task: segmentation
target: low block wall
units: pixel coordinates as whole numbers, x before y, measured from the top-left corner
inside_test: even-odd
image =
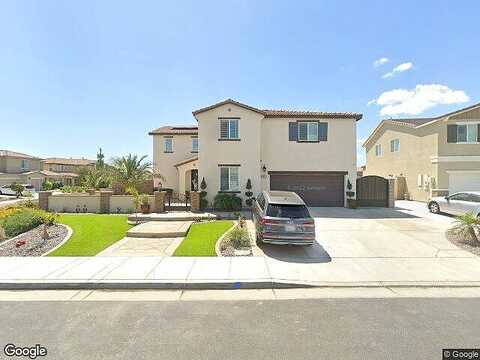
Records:
[[[62,195],[53,195],[49,196],[48,201],[48,210],[56,212],[79,213],[100,213],[100,195],[66,194]]]
[[[102,195],[98,192],[92,195],[88,194],[53,194],[50,192],[44,192],[41,196],[40,207],[48,211],[66,213],[102,213],[125,214],[136,212],[133,196],[129,195],[119,195],[103,194],[103,201],[102,199]],[[155,198],[152,194],[148,196],[151,211],[153,212],[155,208]]]
[[[110,198],[110,213],[131,213],[135,212],[135,207],[134,203],[133,196],[127,195],[112,195]],[[153,211],[154,203],[154,196],[148,196],[150,207]]]

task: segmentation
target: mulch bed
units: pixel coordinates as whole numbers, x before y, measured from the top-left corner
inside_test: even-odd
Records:
[[[49,237],[47,240],[43,240],[41,236],[43,229],[43,225],[17,236],[14,240],[10,241],[6,240],[0,244],[0,256],[40,256],[52,249],[63,241],[69,232],[66,227],[58,225],[49,226],[48,231]],[[23,240],[26,243],[17,247],[16,243]]]
[[[447,230],[446,235],[447,239],[454,244],[462,249],[474,254],[478,256],[480,256],[480,246],[473,246],[472,247],[471,242],[466,241],[458,236],[448,231]]]

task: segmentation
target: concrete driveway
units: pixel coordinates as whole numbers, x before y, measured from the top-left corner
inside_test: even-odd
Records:
[[[444,215],[437,215],[429,213],[424,203],[409,201],[396,201],[396,208],[363,208],[354,210],[343,208],[310,208],[311,215],[315,218],[317,241],[312,247],[284,247],[264,244],[259,247],[266,257],[288,262],[309,263],[322,263],[329,262],[333,259],[360,259],[371,258],[386,259],[403,258],[407,259],[418,258],[427,258],[474,257],[474,255],[459,248],[448,241],[445,236],[445,231],[451,224],[454,218]]]

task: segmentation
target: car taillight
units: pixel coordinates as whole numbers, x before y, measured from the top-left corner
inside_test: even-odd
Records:
[[[261,222],[262,225],[271,225],[278,224],[281,222],[277,220],[267,219],[262,219]]]
[[[303,226],[308,226],[306,227],[313,226],[315,225],[314,220],[305,220],[307,221],[303,221]]]

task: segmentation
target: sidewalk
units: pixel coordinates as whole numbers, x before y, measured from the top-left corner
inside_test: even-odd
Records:
[[[350,287],[419,286],[480,286],[480,259],[476,257],[472,258],[355,258],[336,258],[322,262],[306,263],[290,262],[264,257],[240,257],[234,258],[194,257],[40,257],[38,258],[3,258],[0,264],[0,289],[83,289],[174,288],[178,289],[261,288],[295,287],[302,286]]]

